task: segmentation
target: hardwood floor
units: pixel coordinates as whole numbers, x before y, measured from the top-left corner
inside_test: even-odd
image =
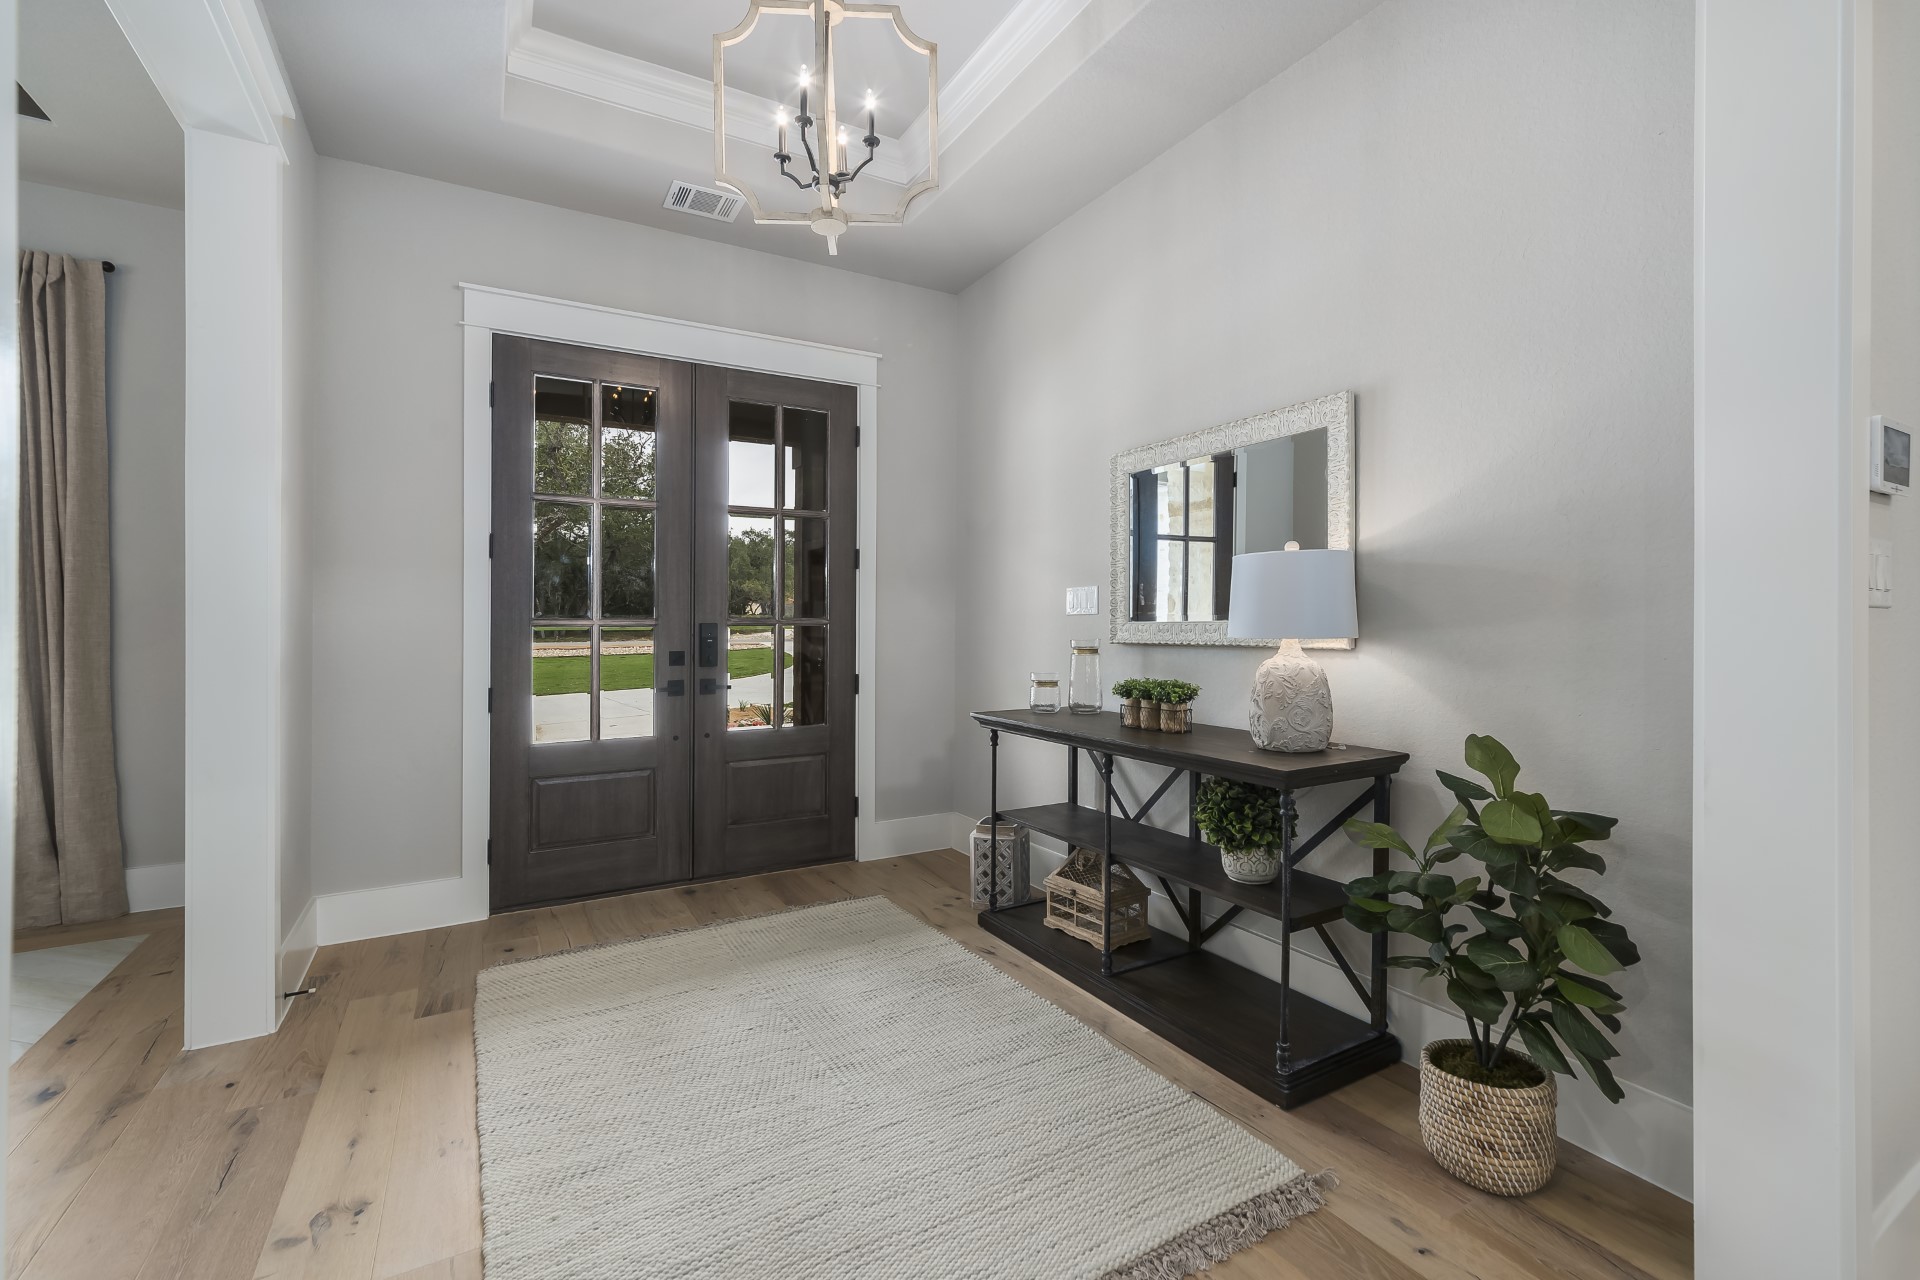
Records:
[[[312,967],[313,995],[300,998],[275,1036],[181,1054],[180,915],[154,912],[125,926],[147,939],[13,1068],[9,1100],[6,1274],[36,1280],[132,1280],[354,1277],[358,1280],[478,1280],[482,1273],[471,1015],[474,972],[494,962],[850,896],[884,894],[1075,1014],[1160,1072],[1261,1134],[1308,1169],[1333,1168],[1341,1180],[1324,1211],[1304,1217],[1207,1273],[1222,1280],[1673,1280],[1691,1276],[1691,1206],[1586,1153],[1566,1145],[1553,1183],[1520,1202],[1482,1195],[1439,1172],[1418,1143],[1414,1072],[1401,1066],[1285,1114],[996,943],[974,925],[958,854],[938,853],[871,863],[848,863],[505,915],[465,926],[323,948]]]

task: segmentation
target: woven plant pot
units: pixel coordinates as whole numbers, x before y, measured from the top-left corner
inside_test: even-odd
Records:
[[[1432,1064],[1433,1050],[1467,1041],[1440,1040],[1426,1045],[1421,1054],[1419,1118],[1423,1143],[1441,1167],[1461,1181],[1492,1194],[1521,1197],[1547,1184],[1556,1167],[1556,1081],[1549,1071],[1540,1085],[1521,1088],[1499,1088],[1467,1081]]]
[[[1142,728],[1141,720],[1142,701],[1137,698],[1122,699],[1120,704],[1123,727],[1132,728]]]
[[[1170,704],[1166,703],[1157,703],[1158,728],[1163,732],[1172,733],[1183,733],[1190,732],[1192,727],[1191,713],[1191,703]]]

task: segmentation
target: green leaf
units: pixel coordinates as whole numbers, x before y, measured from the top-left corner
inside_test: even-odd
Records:
[[[1555,989],[1574,1003],[1593,1009],[1599,1014],[1612,1015],[1622,1011],[1625,1007],[1616,1000],[1565,975],[1557,973],[1555,977]]]
[[[1557,1073],[1571,1076],[1573,1071],[1547,1028],[1540,1023],[1523,1018],[1516,1029],[1537,1065]]]
[[[1397,905],[1386,917],[1388,926],[1396,931],[1406,933],[1429,943],[1438,941],[1443,937],[1442,919],[1439,913],[1428,909]]]
[[[1448,981],[1446,987],[1448,999],[1470,1017],[1489,1023],[1495,1023],[1505,1016],[1508,1006],[1506,999],[1497,993],[1473,987],[1456,978]]]
[[[1580,916],[1568,915],[1568,919],[1581,918],[1595,915],[1603,917],[1611,915],[1611,909],[1596,897],[1583,889],[1551,875],[1542,876],[1542,895],[1550,893],[1559,895],[1581,904],[1588,910]]]
[[[1387,916],[1349,902],[1343,907],[1342,916],[1350,924],[1366,933],[1375,934],[1389,932],[1391,927],[1388,922]]]
[[[1386,913],[1394,909],[1394,904],[1385,900],[1366,897],[1354,897],[1350,899],[1352,905],[1360,907],[1364,910],[1380,914]]]
[[[1465,741],[1465,760],[1468,766],[1488,778],[1496,796],[1503,798],[1508,796],[1519,771],[1519,765],[1505,746],[1491,736],[1469,735]]]
[[[1561,892],[1557,887],[1545,887],[1540,896],[1541,905],[1553,914],[1557,924],[1569,924],[1592,918],[1596,913],[1591,905],[1583,898]]]
[[[1414,970],[1429,974],[1435,973],[1436,967],[1428,957],[1422,956],[1401,955],[1389,957],[1386,962],[1388,966],[1397,968]]]
[[[1570,841],[1598,841],[1608,839],[1612,830],[1617,824],[1617,819],[1596,814],[1573,811],[1556,811],[1554,815]]]
[[[1562,952],[1573,965],[1599,976],[1603,976],[1618,971],[1622,966],[1610,951],[1600,943],[1587,928],[1579,924],[1565,924],[1558,929],[1556,935]]]
[[[1431,833],[1421,853],[1431,852],[1435,847],[1446,843],[1448,833],[1467,821],[1467,810],[1463,804],[1456,804],[1453,809]]]
[[[1536,816],[1513,800],[1495,800],[1483,807],[1480,827],[1494,840],[1505,845],[1538,846],[1544,833]]]
[[[1460,882],[1448,898],[1449,905],[1461,905],[1473,898],[1479,891],[1481,883],[1480,877],[1474,876]]]
[[[1510,940],[1520,937],[1523,931],[1521,925],[1514,919],[1480,907],[1475,906],[1469,908],[1476,919],[1488,934],[1498,939]]]
[[[1557,980],[1572,979],[1589,989],[1597,992],[1615,1002],[1624,1000],[1620,992],[1597,978],[1587,975],[1574,975],[1562,970],[1556,970],[1553,976]]]
[[[1569,1045],[1568,1049],[1569,1053],[1587,1075],[1601,1090],[1604,1096],[1616,1104],[1624,1100],[1624,1093],[1603,1060],[1586,1057]]]
[[[1509,866],[1520,860],[1524,855],[1515,847],[1496,841],[1478,827],[1463,827],[1450,836],[1450,844],[1487,865],[1491,869]]]
[[[1343,830],[1352,842],[1364,848],[1390,848],[1406,853],[1410,858],[1418,856],[1409,844],[1390,825],[1365,821],[1355,818],[1344,824]]]
[[[1356,899],[1361,898],[1382,899],[1392,892],[1392,876],[1389,874],[1365,876],[1348,882],[1345,887],[1349,896]]]
[[[1629,938],[1625,929],[1616,923],[1608,920],[1595,920],[1586,922],[1584,926],[1612,955],[1621,967],[1630,966],[1639,962],[1641,958],[1639,951]]]
[[[1605,873],[1607,865],[1604,858],[1578,845],[1564,844],[1556,848],[1546,862],[1547,867],[1554,871],[1577,869]]]
[[[1453,877],[1435,873],[1426,873],[1415,875],[1411,887],[1422,899],[1436,900],[1444,902],[1452,898],[1457,889],[1457,882]]]
[[[1494,799],[1494,794],[1475,782],[1437,769],[1436,774],[1440,782],[1465,806],[1469,806],[1474,802]]]
[[[1555,999],[1551,1004],[1551,1015],[1554,1028],[1568,1048],[1589,1059],[1602,1060],[1617,1056],[1617,1052],[1571,1003]]]
[[[1538,985],[1539,975],[1530,963],[1517,949],[1496,938],[1483,934],[1470,939],[1465,947],[1468,958],[1496,982],[1502,990],[1512,992],[1526,991]]]
[[[1506,890],[1513,899],[1532,899],[1538,896],[1540,886],[1537,873],[1525,861],[1517,861],[1511,865],[1497,869],[1489,869],[1493,883]],[[1515,911],[1522,910],[1518,902],[1510,903]]]
[[[1451,961],[1454,974],[1467,985],[1486,990],[1498,989],[1498,983],[1464,955],[1455,955]]]

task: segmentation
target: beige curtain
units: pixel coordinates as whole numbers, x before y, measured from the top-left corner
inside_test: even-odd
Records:
[[[36,252],[21,253],[17,296],[21,388],[20,461],[20,660],[16,826],[16,928],[88,921],[127,913],[112,726],[108,446],[105,395],[105,280],[102,263]]]

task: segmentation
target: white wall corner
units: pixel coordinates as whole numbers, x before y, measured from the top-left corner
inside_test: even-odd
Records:
[[[972,825],[959,814],[938,813],[912,817],[877,821],[873,823],[870,839],[859,848],[858,861],[870,861],[950,848],[959,849],[965,847],[954,843],[956,831]]]
[[[126,868],[125,876],[130,912],[141,912],[182,907],[185,902],[185,862],[176,862],[156,865]]]
[[[462,876],[323,895],[315,899],[317,945],[327,945],[446,927],[485,919],[488,914],[487,883],[484,874],[477,879]]]
[[[293,1000],[286,994],[303,988],[307,974],[317,950],[317,899],[309,900],[280,943],[278,957],[279,1020],[283,1022]]]

